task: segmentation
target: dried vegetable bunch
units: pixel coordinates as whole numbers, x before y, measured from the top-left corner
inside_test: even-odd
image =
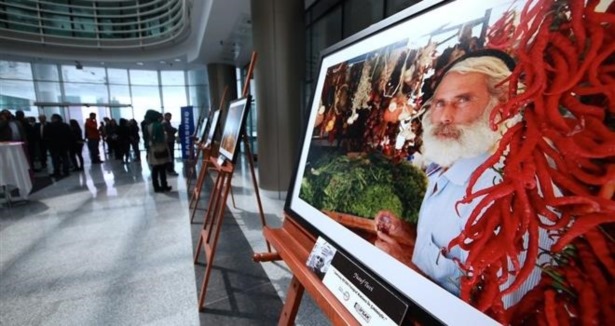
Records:
[[[494,130],[501,122],[520,114],[523,120],[507,130],[493,155],[474,172],[463,203],[482,197],[461,234],[449,244],[449,249],[457,244],[469,253],[467,261],[459,266],[466,272],[461,281],[461,298],[505,324],[572,325],[615,325],[615,199],[615,135],[613,121],[615,114],[615,4],[611,3],[605,11],[597,11],[598,1],[566,0],[538,0],[528,2],[521,12],[508,11],[490,28],[486,47],[508,51],[518,63],[509,80],[509,100],[494,109],[490,121]],[[520,289],[542,255],[548,255],[547,263],[543,264],[541,281],[514,306],[504,310],[502,297]],[[476,191],[471,190],[479,176],[503,160],[502,182],[489,188]],[[547,232],[555,243],[548,249],[539,247],[539,232]]]

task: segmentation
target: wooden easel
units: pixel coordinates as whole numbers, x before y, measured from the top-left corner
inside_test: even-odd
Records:
[[[276,252],[254,254],[253,259],[258,262],[282,260],[287,264],[293,275],[287,294],[285,303],[277,325],[293,325],[305,289],[334,325],[359,325],[359,323],[313,272],[305,264],[316,241],[315,237],[301,226],[292,218],[286,215],[282,227],[277,229],[265,227],[263,231],[266,240],[274,246]]]
[[[197,178],[197,182],[192,192],[191,198],[189,204],[189,210],[191,210],[191,216],[190,220],[193,224],[196,211],[198,208],[198,204],[209,167],[209,161],[210,157],[217,155],[217,151],[214,150],[214,146],[213,141],[207,146],[201,143],[200,147],[200,151],[197,152],[197,156],[194,165],[194,170],[195,172],[198,161],[199,152],[203,153],[202,165]],[[226,97],[228,90],[228,86],[225,86],[220,102],[219,109],[220,111],[224,106]],[[192,173],[188,178],[188,182],[187,189],[190,190],[190,181],[192,177]],[[231,195],[233,199],[233,205],[235,208],[234,199],[231,190]],[[210,128],[215,127],[216,126],[210,126]]]
[[[217,158],[210,157],[209,161],[211,165],[218,173],[212,190],[208,207],[195,254],[193,263],[197,264],[201,248],[204,248],[205,254],[206,266],[205,274],[201,286],[198,303],[199,310],[204,309],[204,302],[209,279],[213,265],[218,240],[224,216],[227,197],[231,188],[231,184],[234,168],[233,164],[229,162],[225,162],[221,165],[218,163]]]
[[[228,194],[232,189],[231,183],[235,166],[230,162],[224,161],[220,163],[217,157],[213,157],[210,152],[209,158],[203,161],[203,165],[195,189],[200,188],[192,193],[197,203],[200,196],[200,192],[209,169],[217,171],[217,176],[210,194],[210,197],[202,228],[194,257],[194,263],[197,263],[202,248],[204,248],[206,264],[206,271],[201,286],[198,304],[199,310],[204,309],[204,302],[210,275],[213,264],[218,239],[224,217]],[[262,208],[257,180],[255,174],[253,157],[249,145],[249,140],[244,126],[241,132],[245,143],[245,148],[251,168],[252,178],[263,228],[267,227]],[[243,96],[249,95],[249,81],[252,75],[256,58],[256,52],[253,51],[246,81],[243,91]],[[192,212],[191,221],[194,217],[194,213],[196,210],[196,205]],[[268,251],[271,252],[270,244],[267,242]],[[192,205],[193,199],[190,200]]]

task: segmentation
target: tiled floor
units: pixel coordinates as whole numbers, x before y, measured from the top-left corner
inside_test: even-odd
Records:
[[[236,209],[229,203],[206,299],[206,310],[199,314],[197,310],[197,294],[204,269],[203,264],[193,265],[192,256],[202,220],[202,211],[198,213],[194,224],[190,224],[188,214],[188,197],[184,177],[169,178],[174,191],[163,194],[152,193],[147,164],[131,163],[125,165],[118,161],[110,160],[101,165],[86,166],[85,172],[76,173],[36,192],[25,202],[18,202],[10,208],[0,207],[0,325],[271,325],[276,323],[290,278],[287,267],[281,262],[259,264],[251,261],[252,253],[264,251],[265,247],[251,180],[245,165],[240,165],[236,171],[233,186]],[[325,325],[329,323],[306,295],[303,301],[297,321],[298,325]],[[262,197],[268,225],[280,226],[283,201]],[[201,205],[205,206],[207,196],[203,195]],[[175,168],[179,171],[183,167],[180,162]]]

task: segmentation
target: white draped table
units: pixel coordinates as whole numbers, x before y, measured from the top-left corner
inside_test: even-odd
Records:
[[[32,181],[29,172],[29,165],[21,142],[0,142],[0,187],[4,188],[5,191],[9,191],[14,187],[19,189],[20,196],[24,199],[26,199],[32,188]]]

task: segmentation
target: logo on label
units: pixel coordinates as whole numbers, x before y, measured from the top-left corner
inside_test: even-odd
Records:
[[[367,322],[369,322],[371,318],[371,317],[365,310],[358,302],[355,302],[354,307],[358,314]]]

